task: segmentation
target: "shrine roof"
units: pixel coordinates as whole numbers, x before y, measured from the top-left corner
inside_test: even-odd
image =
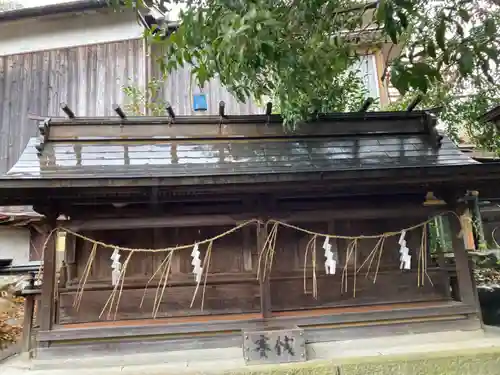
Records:
[[[41,137],[31,139],[18,161],[6,174],[0,177],[0,189],[28,188],[148,186],[163,185],[182,186],[248,183],[253,184],[274,182],[324,180],[348,177],[352,179],[414,176],[418,174],[447,175],[450,180],[454,173],[475,173],[482,165],[460,151],[450,139],[439,134],[435,129],[435,116],[425,111],[407,112],[377,112],[319,115],[315,121],[302,124],[292,131],[285,130],[280,116],[253,115],[249,116],[215,116],[111,118],[52,118],[40,123]]]
[[[36,147],[38,143],[36,138],[31,139],[18,161],[4,178],[9,179],[103,179],[149,177],[178,177],[244,174],[318,172],[390,168],[436,167],[443,166],[473,164],[477,162],[464,154],[447,138],[443,138],[441,148],[433,148],[423,136],[409,134],[379,135],[375,134],[368,136],[314,137],[275,139],[263,139],[171,140],[160,140],[144,141],[128,140],[55,142],[47,144],[39,156]]]

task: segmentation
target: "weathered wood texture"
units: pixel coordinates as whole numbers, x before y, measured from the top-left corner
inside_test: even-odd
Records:
[[[305,337],[308,343],[339,341],[363,338],[386,337],[389,331],[391,335],[401,335],[456,331],[472,331],[481,328],[476,319],[459,319],[454,316],[446,320],[408,322],[380,324],[369,326],[330,328],[313,328],[305,330]],[[115,341],[104,341],[98,340],[94,342],[74,343],[66,341],[53,341],[49,349],[42,349],[37,352],[37,359],[56,359],[81,358],[82,356],[100,354],[107,352],[123,355],[135,354],[137,350],[137,341],[123,338]],[[214,348],[237,347],[241,345],[241,332],[228,334],[216,333],[212,336],[170,339],[147,340],[141,343],[141,353],[162,353],[171,351]]]
[[[28,119],[30,113],[40,116],[61,116],[60,102],[66,102],[76,116],[116,116],[111,105],[115,103],[121,104],[127,113],[126,105],[130,102],[122,88],[131,84],[144,89],[150,70],[148,60],[155,68],[155,59],[147,59],[143,38],[138,39],[36,52],[0,57],[0,173],[4,173],[16,162],[29,139],[37,134],[37,123]],[[195,86],[191,84],[189,69],[185,68],[170,74],[164,84],[166,97],[173,107],[177,115],[192,115],[200,113],[193,111],[192,98]],[[217,81],[212,80],[205,86],[209,107],[205,113],[217,114],[219,101],[225,101],[227,114],[246,114],[261,113],[265,111],[250,100],[245,103],[240,103]],[[155,71],[152,75],[158,78],[161,74]]]
[[[36,295],[29,295],[25,297],[24,310],[23,324],[22,341],[22,352],[26,353],[30,353],[32,348],[33,328],[35,301]]]
[[[167,289],[160,306],[160,310],[157,317],[164,317],[194,315],[206,315],[216,313],[240,313],[252,311],[259,311],[260,302],[258,285],[236,284],[231,285],[207,286],[205,294],[204,309],[201,311],[201,287],[198,293],[196,301],[191,309],[190,305],[195,287],[172,287]],[[60,324],[99,320],[99,315],[110,294],[109,291],[87,291],[84,295],[80,310],[73,309],[74,293],[65,293],[61,295],[60,306]],[[116,319],[150,318],[152,314],[156,288],[151,288],[146,294],[142,308],[139,307],[144,294],[144,289],[124,290]],[[109,318],[114,319],[114,307]],[[107,311],[101,319],[108,319]]]
[[[21,54],[0,58],[0,173],[5,173],[16,161],[30,138],[37,134],[37,123],[28,119],[29,113],[41,116],[61,116],[60,102],[66,102],[77,116],[113,115],[112,104],[126,101],[122,87],[131,83],[143,86],[145,81],[144,72],[144,43],[141,39],[119,42]]]
[[[176,252],[173,257],[171,281],[184,286],[167,287],[157,317],[192,315],[201,315],[228,312],[238,313],[259,311],[260,301],[258,284],[254,272],[244,270],[251,258],[257,260],[256,227],[249,227],[246,243],[250,248],[244,249],[243,231],[231,234],[214,242],[210,263],[210,278],[206,287],[203,312],[201,308],[203,285],[199,288],[193,308],[189,308],[195,289],[191,263],[191,248]],[[111,292],[111,249],[99,247],[88,282],[89,290],[85,292],[79,311],[73,308],[74,292],[63,292],[60,297],[60,323],[97,320]],[[191,243],[195,240],[213,237],[233,227],[204,227],[199,229],[191,228],[164,228],[122,231],[102,231],[84,232],[88,237],[111,244],[137,248],[162,248]],[[145,296],[142,309],[139,308],[144,292],[144,287],[147,281],[159,267],[167,253],[163,252],[155,253],[135,252],[126,272],[126,283],[135,285],[136,289],[128,289],[123,291],[117,319],[144,318],[151,317],[156,290],[160,274],[153,280]],[[92,247],[91,243],[77,240],[77,278],[82,275]],[[211,281],[214,276],[231,277],[237,282],[241,277],[242,283],[212,285]],[[204,258],[207,245],[200,246],[202,262]],[[125,261],[128,253],[122,253],[121,262]],[[101,290],[91,290],[93,286],[100,286]],[[68,282],[74,285],[78,281],[74,279]]]
[[[417,301],[446,300],[445,294],[441,292],[444,288],[435,272],[430,272],[434,287],[427,281],[425,286],[417,287],[417,272],[386,271],[379,274],[375,283],[371,274],[367,279],[364,273],[358,273],[356,283],[356,294],[354,297],[354,278],[351,273],[348,278],[348,291],[341,290],[341,275],[319,276],[317,281],[318,287],[318,294],[316,299],[311,293],[312,287],[312,280],[308,277],[307,284],[309,293],[305,294],[303,290],[303,279],[276,281],[271,280],[271,297],[273,310],[288,310],[304,308],[313,308],[319,306],[346,306]]]
[[[157,230],[156,237],[154,230],[144,229],[137,231],[132,230],[122,231],[117,230],[84,232],[83,234],[90,238],[114,245],[135,248],[150,249],[154,248],[158,249],[187,244],[191,244],[196,241],[217,236],[221,233],[233,228],[233,226],[219,227],[185,228],[162,228]],[[210,272],[215,274],[224,273],[241,273],[244,269],[242,231],[238,231],[215,241],[213,245],[210,266]],[[166,252],[136,252],[127,270],[127,280],[140,279],[151,276],[161,264],[167,254]],[[111,283],[111,262],[109,258],[114,249],[98,247],[96,259],[89,280],[100,280]],[[171,270],[174,274],[179,273],[192,276],[191,255],[191,249],[185,249],[175,252],[173,262],[177,265]],[[77,240],[77,274],[81,276],[92,247],[91,242]],[[249,239],[250,245],[254,250],[254,257],[257,258],[256,233],[255,226]],[[200,246],[201,258],[203,259],[207,245]],[[119,261],[124,262],[126,257],[126,252]]]
[[[425,278],[422,286],[418,287],[418,259],[422,235],[420,228],[407,232],[406,239],[412,258],[412,270],[400,271],[399,234],[386,238],[380,260],[380,270],[374,283],[379,252],[375,257],[370,268],[367,259],[374,249],[378,239],[363,239],[357,241],[357,251],[348,256],[348,247],[351,240],[331,238],[332,250],[337,261],[336,275],[325,275],[324,263],[325,259],[323,245],[324,237],[318,237],[316,241],[316,251],[317,299],[312,296],[313,284],[312,250],[307,253],[307,272],[306,293],[304,293],[303,277],[286,280],[271,279],[272,300],[273,310],[283,310],[322,306],[355,305],[375,303],[403,302],[446,299],[447,282],[436,272],[429,271],[429,278]],[[306,247],[312,236],[281,227],[278,237],[273,272],[275,276],[292,271],[303,271],[306,254]],[[335,232],[348,236],[370,235],[399,230],[419,222],[401,219],[397,220],[362,220],[336,221]],[[327,224],[309,223],[300,226],[316,232],[329,233]],[[347,259],[347,289],[342,286],[342,274]],[[355,277],[355,267],[358,271]]]
[[[55,319],[55,300],[56,278],[56,235],[53,233],[48,239],[43,255],[43,281],[41,291],[40,328],[43,330],[51,330]],[[56,225],[56,216],[47,220],[48,224],[47,229],[51,232]]]
[[[30,250],[29,261],[42,261],[43,246],[46,239],[47,233],[40,228],[31,227],[30,230],[31,237],[30,238]]]
[[[399,237],[398,231],[416,224],[424,220],[424,218],[415,217],[411,219],[406,218],[362,220],[337,220],[333,226],[335,234],[354,237],[362,235],[369,236],[392,232],[397,233],[385,239],[380,263],[381,269],[392,270],[399,270],[400,258],[398,241]],[[289,228],[280,227],[278,234],[273,271],[278,272],[303,269],[307,243],[311,240],[312,236]],[[355,259],[358,270],[375,248],[378,238],[361,239],[357,241],[357,256],[352,255],[348,257],[348,246],[352,241],[348,239],[339,239],[331,238],[329,242],[333,245],[332,252],[337,247],[337,274],[344,266],[348,259],[348,269],[352,272]],[[412,255],[412,269],[417,270],[418,250],[419,252],[422,236],[421,227],[407,232],[405,239]],[[324,274],[324,251],[322,247],[325,237],[318,236],[316,240],[316,265],[318,273]],[[301,223],[300,227],[319,233],[329,234],[328,223]],[[312,271],[312,255],[310,250],[307,259],[307,265]],[[371,269],[373,274],[375,269],[377,258],[372,263]],[[361,271],[368,270],[369,262],[366,262]]]
[[[455,260],[458,279],[458,287],[461,301],[471,306],[475,306],[479,314],[480,312],[480,308],[479,303],[476,297],[474,282],[470,268],[468,251],[465,247],[461,223],[457,217],[453,215],[450,215],[450,225],[452,233],[452,240]],[[457,209],[457,213],[461,215],[462,211]],[[462,233],[461,237],[458,236]]]
[[[258,273],[259,278],[260,300],[260,309],[263,319],[271,318],[272,314],[271,288],[270,277],[269,273],[265,272],[261,272],[260,274]],[[263,226],[259,226],[257,233],[258,237],[258,250],[263,249],[268,238],[269,232],[267,226],[261,225]],[[257,267],[259,267],[262,271],[263,267],[260,254],[257,260]]]
[[[87,118],[78,120],[54,119],[51,123],[47,141],[95,140],[96,137],[106,137],[106,141],[113,139],[121,140],[125,139],[138,140],[165,138],[175,139],[181,137],[184,141],[188,139],[240,138],[273,138],[287,136],[352,136],[358,134],[395,134],[399,136],[403,134],[412,135],[425,132],[425,128],[421,117],[412,116],[396,118],[397,114],[389,120],[382,118],[376,118],[377,112],[372,112],[372,115],[357,116],[355,112],[350,119],[345,116],[337,116],[326,117],[319,122],[303,124],[292,132],[284,130],[281,117],[273,116],[272,122],[268,124],[268,117],[264,116],[243,120],[238,117],[227,117],[222,125],[220,116],[206,117],[176,117],[174,124],[169,125],[171,120],[167,117],[149,118],[140,118],[131,117],[124,121],[112,118],[108,120]],[[364,146],[363,139],[358,140],[360,149]]]
[[[339,263],[336,275],[328,276],[324,274],[324,261],[323,238],[317,237],[316,268],[318,279],[318,298],[314,299],[311,294],[305,294],[303,286],[303,271],[306,245],[311,237],[280,226],[270,280],[271,288],[271,309],[275,311],[330,306],[343,306],[378,303],[447,300],[443,278],[438,278],[435,272],[429,271],[434,287],[427,278],[423,287],[417,287],[417,252],[420,247],[421,232],[417,230],[409,232],[406,237],[412,258],[412,271],[400,271],[398,236],[388,237],[382,254],[380,272],[374,285],[373,280],[376,263],[375,258],[370,272],[365,279],[368,261],[356,276],[356,297],[353,296],[354,276],[354,255],[348,263],[348,291],[341,294],[341,272],[345,263],[348,241],[342,240],[332,241],[337,249]],[[172,274],[157,316],[161,317],[256,312],[260,311],[260,292],[256,274],[259,263],[256,225],[214,241],[203,311],[201,311],[202,287],[198,292],[196,303],[190,308],[195,285],[191,271],[191,248],[175,253],[172,263]],[[61,289],[59,319],[62,324],[99,320],[99,315],[111,292],[111,250],[99,247],[87,284],[79,312],[72,307],[78,278],[82,275],[92,247],[90,243],[76,240],[76,278],[68,280],[67,288]],[[118,231],[85,231],[88,237],[111,244],[136,248],[161,248],[183,244],[188,244],[214,236],[232,227],[178,228],[164,228]],[[164,259],[165,253],[154,253],[136,252],[127,270],[123,293],[117,315],[117,319],[151,318],[159,276],[153,280],[144,300],[142,310],[139,306],[144,293],[144,285]],[[336,221],[334,225],[330,224],[330,230],[344,235],[375,234],[397,230],[418,223],[419,219],[405,221],[391,219],[387,220],[368,220]],[[359,241],[356,262],[358,269],[373,250],[376,240],[364,239]],[[328,223],[305,224],[300,226],[319,232],[328,233]],[[308,253],[307,288],[311,292],[312,280],[311,252]],[[205,255],[206,246],[201,246],[201,260]],[[123,253],[121,261],[125,261],[127,253]]]
[[[274,327],[292,326],[309,327],[333,326],[344,327],[360,326],[360,322],[365,326],[383,320],[387,323],[400,323],[404,321],[427,321],[453,317],[462,319],[474,313],[474,308],[459,302],[449,301],[433,301],[427,302],[377,305],[373,306],[341,307],[302,311],[295,311],[275,313],[267,322],[260,319],[260,314],[214,315],[216,316],[181,317],[162,319],[153,319],[109,321],[63,325],[57,326],[53,331],[41,331],[38,335],[38,341],[63,341],[97,339],[111,340],[116,339],[123,339],[135,337],[176,335],[179,339],[182,335],[195,335],[200,337],[199,333],[241,333],[241,330],[261,330],[263,326]]]

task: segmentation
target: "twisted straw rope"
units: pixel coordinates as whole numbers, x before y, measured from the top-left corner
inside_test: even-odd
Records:
[[[183,250],[192,248],[196,244],[200,245],[207,244],[222,238],[226,236],[239,230],[244,227],[255,223],[260,225],[261,221],[257,219],[252,219],[242,223],[237,226],[230,229],[216,236],[200,241],[194,242],[196,243],[171,247],[155,249],[145,248],[132,248],[114,245],[105,243],[85,236],[79,233],[73,231],[64,227],[60,227],[53,230],[50,235],[57,230],[63,231],[73,235],[86,241],[94,243],[103,248],[116,249],[120,251],[135,252],[148,252],[155,253],[173,251]]]
[[[354,256],[353,294],[356,295],[356,275],[369,259],[367,277],[377,253],[378,257],[375,275],[373,282],[375,283],[380,266],[385,238],[399,235],[404,231],[408,232],[427,225],[437,217],[450,213],[454,214],[462,223],[459,216],[454,211],[446,211],[418,224],[396,231],[372,235],[347,236],[343,235],[335,235],[312,231],[281,221],[272,219],[266,222],[265,226],[273,224],[259,255],[257,278],[264,279],[271,269],[274,258],[279,225],[313,236],[306,248],[304,267],[304,292],[308,293],[306,289],[306,269],[308,252],[312,251],[313,263],[313,297],[317,299],[316,254],[316,238],[323,237],[351,240],[346,252],[346,261],[342,273],[341,290],[347,291],[348,261]],[[74,304],[76,308],[80,306],[84,290],[97,250],[98,246],[105,248],[129,252],[118,281],[100,314],[100,318],[108,308],[108,319],[117,296],[114,317],[116,317],[123,289],[126,270],[132,255],[136,252],[149,252],[153,253],[170,252],[149,280],[148,280],[140,306],[142,307],[147,288],[158,272],[162,275],[156,292],[153,310],[153,317],[156,317],[167,285],[168,277],[170,273],[173,252],[192,248],[196,243],[185,245],[156,249],[140,249],[118,246],[95,240],[63,227],[59,227],[52,230],[47,237],[43,247],[42,257],[51,236],[57,231],[63,231],[94,244],[78,287]],[[251,219],[218,235],[201,241],[196,241],[198,245],[208,244],[203,264],[204,280],[201,306],[202,310],[204,306],[205,291],[213,242],[251,224],[263,224],[259,219]],[[364,239],[378,239],[377,244],[360,267],[356,269],[358,246],[358,241]],[[427,238],[423,231],[420,256],[419,257],[419,285],[425,276],[429,277],[426,270],[427,262],[422,252],[426,250]],[[191,303],[192,308],[201,282],[201,278],[197,283]]]

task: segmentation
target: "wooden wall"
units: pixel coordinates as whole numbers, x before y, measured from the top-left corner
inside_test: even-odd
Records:
[[[36,136],[38,129],[37,122],[29,119],[29,114],[51,117],[63,116],[60,106],[61,102],[67,103],[77,116],[114,116],[113,104],[117,103],[123,105],[131,104],[130,98],[126,96],[123,89],[129,85],[145,89],[147,81],[160,75],[156,62],[148,58],[143,39],[137,39],[32,52],[7,56],[0,56],[0,174],[7,172],[15,163],[26,146],[30,138]],[[193,112],[192,95],[197,90],[193,87],[188,69],[182,69],[170,75],[168,80],[162,83],[161,97],[171,103],[177,115],[208,114],[217,114],[219,101],[225,101],[227,112],[231,114],[248,114],[263,113],[263,109],[253,102],[239,103],[217,80],[210,81],[204,91],[207,96],[209,107],[207,112]],[[148,70],[153,70],[150,78]]]
[[[422,236],[421,230],[417,229],[407,233],[406,240],[412,256],[411,270],[400,271],[398,235],[389,237],[385,240],[379,270],[374,283],[377,259],[373,261],[370,272],[368,272],[369,261],[361,267],[376,245],[378,239],[363,239],[358,241],[356,257],[347,255],[350,240],[344,239],[331,240],[332,250],[337,248],[338,256],[336,275],[326,275],[324,269],[325,256],[323,246],[324,238],[317,238],[316,245],[317,298],[312,296],[312,255],[308,254],[306,294],[304,293],[303,272],[306,246],[311,236],[287,229],[283,229],[278,238],[278,242],[274,272],[275,277],[271,279],[271,289],[273,310],[291,310],[319,306],[325,307],[358,305],[363,304],[420,301],[442,299],[446,293],[443,281],[438,272],[428,271],[434,285],[434,288],[427,278],[422,288],[417,286],[418,257]],[[357,220],[304,224],[300,226],[315,232],[328,233],[338,233],[346,236],[375,235],[408,227],[419,222],[414,220],[395,219],[389,220],[377,219],[379,220]],[[347,261],[347,292],[342,282],[342,272]],[[289,278],[279,278],[280,275],[289,274]],[[354,268],[358,269],[355,281],[354,277]]]
[[[36,135],[38,130],[37,123],[28,118],[29,114],[49,117],[61,115],[60,102],[68,103],[77,116],[100,116],[113,114],[112,105],[116,103],[122,103],[127,100],[122,87],[132,82],[144,86],[144,73],[145,64],[143,43],[139,40],[126,41],[29,53],[17,55],[0,57],[0,173],[5,173],[17,160],[30,138]]]
[[[191,272],[191,248],[173,254],[172,271],[170,281],[177,286],[168,288],[162,301],[158,317],[226,313],[258,312],[260,304],[258,283],[255,276],[255,268],[249,264],[251,258],[257,258],[256,236],[255,226],[252,233],[235,233],[214,242],[211,259],[209,283],[224,278],[228,280],[240,279],[245,283],[221,285],[207,285],[205,293],[204,311],[201,311],[201,303],[202,289],[200,288],[193,308],[189,308],[195,288],[194,277]],[[186,228],[167,228],[131,231],[105,231],[86,233],[88,237],[95,238],[107,243],[136,248],[160,248],[191,243],[195,240],[208,238],[230,229],[229,227],[205,227],[200,229]],[[81,311],[76,311],[72,306],[75,293],[62,293],[60,305],[60,322],[89,321],[96,320],[110,293],[111,287],[111,249],[99,248],[89,279],[88,287],[99,286],[107,286],[106,290],[85,291]],[[133,260],[127,269],[126,282],[132,288],[123,292],[122,302],[120,306],[119,318],[151,318],[155,297],[156,285],[148,289],[142,309],[138,308],[144,293],[144,285],[164,259],[166,253],[138,253],[133,254]],[[88,242],[77,241],[76,248],[77,276],[82,275],[92,247]],[[207,246],[200,246],[202,260]],[[123,253],[121,261],[125,260],[127,254]]]
[[[412,257],[412,271],[400,271],[398,236],[391,237],[386,240],[376,283],[373,282],[375,263],[370,274],[366,275],[366,266],[356,274],[356,296],[353,295],[354,275],[354,258],[349,262],[348,275],[348,292],[341,291],[341,276],[346,257],[347,240],[332,241],[338,250],[339,264],[336,275],[325,275],[324,262],[323,237],[317,240],[317,263],[318,293],[317,298],[304,293],[303,274],[305,248],[310,236],[280,226],[271,278],[271,298],[273,311],[295,310],[304,308],[342,306],[446,299],[446,286],[437,271],[429,270],[434,286],[427,279],[424,287],[417,287],[417,253],[420,246],[421,232],[417,230],[408,233],[407,240]],[[167,288],[157,317],[260,312],[259,284],[256,279],[258,259],[256,227],[248,228],[214,242],[208,282],[205,293],[204,311],[200,310],[202,289],[194,305],[190,308],[195,285],[191,269],[191,249],[180,251],[174,255],[172,266],[171,285]],[[111,292],[111,249],[99,248],[87,284],[79,311],[73,307],[76,285],[83,272],[91,250],[91,243],[76,241],[76,277],[60,290],[59,323],[69,323],[99,320],[99,315]],[[205,227],[200,229],[190,228],[167,228],[144,230],[110,231],[95,231],[84,234],[90,237],[107,243],[136,248],[160,248],[190,243],[217,235],[230,227]],[[166,253],[135,253],[127,270],[125,284],[117,319],[150,318],[152,314],[157,279],[147,291],[142,309],[139,307],[144,291],[145,284],[163,260]],[[420,220],[356,220],[327,223],[301,224],[301,226],[321,233],[337,233],[347,235],[376,234],[406,227]],[[358,268],[372,251],[377,240],[364,239],[359,241],[356,262]],[[312,285],[311,253],[308,256],[307,288],[310,293]],[[125,260],[126,254],[122,254],[121,262]],[[202,260],[205,251],[202,246]]]

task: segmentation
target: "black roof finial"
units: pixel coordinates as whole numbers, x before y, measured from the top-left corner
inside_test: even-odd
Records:
[[[273,106],[271,102],[268,102],[266,105],[266,114],[267,116],[271,116],[272,112],[272,108]]]
[[[119,105],[118,104],[114,104],[116,105],[113,105],[113,109],[118,115],[121,119],[126,119],[126,115]]]
[[[410,112],[414,110],[422,100],[422,95],[419,94],[414,98],[407,108],[407,112]]]
[[[219,116],[222,117],[222,118],[226,116],[225,113],[225,103],[224,101],[220,101],[219,104]]]
[[[175,113],[170,103],[167,103],[166,109],[168,114],[172,121],[173,120],[175,119]]]
[[[68,118],[73,119],[75,118],[75,116],[74,112],[70,109],[66,103],[61,103],[60,106],[62,110],[68,117]]]
[[[366,112],[370,106],[374,103],[374,99],[370,97],[366,99],[363,104],[359,110],[359,112]]]

